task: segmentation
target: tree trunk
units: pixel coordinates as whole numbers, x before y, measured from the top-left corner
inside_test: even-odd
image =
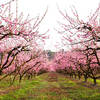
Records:
[[[97,83],[96,80],[96,78],[93,78],[94,85],[93,83],[94,87]]]
[[[76,80],[77,77],[77,76],[78,75],[74,74]]]
[[[21,75],[20,74],[19,82],[20,84],[23,76]]]
[[[12,86],[17,76],[17,73],[12,80],[11,83]]]
[[[86,76],[88,75],[84,75],[84,82],[87,82],[88,77]]]
[[[31,77],[29,74],[27,78],[29,80]]]
[[[0,70],[0,75],[2,75],[2,70]]]
[[[81,77],[81,76],[82,75],[78,74],[78,78],[80,81]]]

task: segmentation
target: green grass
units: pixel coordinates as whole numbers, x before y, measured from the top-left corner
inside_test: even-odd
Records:
[[[82,80],[79,81],[78,79],[75,80],[56,73],[54,74],[57,75],[58,79],[55,81],[50,81],[49,77],[47,76],[51,73],[45,73],[47,74],[43,74],[39,76],[30,80],[25,80],[27,79],[22,80],[21,84],[18,83],[18,80],[15,81],[14,85],[10,86],[9,87],[10,83],[9,78],[6,79],[0,82],[0,100],[100,100],[100,85],[94,87],[89,84],[93,82],[91,81],[93,80],[89,79],[87,84],[82,82]],[[100,84],[100,80],[98,80],[98,84]]]
[[[88,81],[93,83],[93,79],[90,79],[89,77]],[[100,84],[100,79],[98,79],[97,82],[97,84]]]

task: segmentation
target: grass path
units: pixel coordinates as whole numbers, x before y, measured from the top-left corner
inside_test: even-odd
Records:
[[[82,79],[81,81],[77,80],[73,80],[68,78],[63,75],[61,75],[57,73],[45,73],[29,81],[30,80],[23,80],[21,84],[19,85],[17,81],[16,81],[14,85],[9,87],[9,82],[8,80],[2,81],[0,83],[0,100],[100,100],[100,86],[94,87],[89,84],[82,83]]]

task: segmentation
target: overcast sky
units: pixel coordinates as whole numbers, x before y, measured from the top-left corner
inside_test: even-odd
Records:
[[[51,30],[47,33],[50,35],[50,39],[46,41],[45,49],[50,49],[54,51],[55,50],[56,50],[55,46],[57,41],[57,45],[59,41],[60,44],[61,44],[60,37],[54,29],[59,27],[57,21],[62,21],[63,19],[63,18],[60,14],[57,8],[57,4],[61,10],[64,11],[69,11],[70,8],[74,5],[78,12],[81,18],[84,19],[92,12],[97,8],[99,3],[100,3],[100,0],[18,0],[18,6],[19,10],[18,8],[19,13],[22,12],[24,12],[25,16],[29,14],[30,14],[31,17],[36,17],[38,15],[43,15],[43,14],[48,6],[48,11],[46,16],[44,20],[43,21],[40,26],[41,26],[41,32],[44,32],[49,29]],[[1,3],[1,1],[4,2],[9,0],[0,0]],[[61,49],[62,45],[59,45],[59,49],[60,47]]]

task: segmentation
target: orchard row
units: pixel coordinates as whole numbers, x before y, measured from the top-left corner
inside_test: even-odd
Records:
[[[76,10],[72,10],[73,16],[74,17],[70,17],[67,13],[64,14],[60,9],[59,12],[65,19],[65,23],[60,23],[61,30],[58,30],[58,34],[61,34],[63,37],[62,42],[65,47],[70,46],[70,50],[64,51],[56,52],[54,56],[50,62],[48,59],[47,52],[44,52],[43,48],[45,41],[46,38],[47,40],[47,36],[46,33],[40,33],[39,30],[40,25],[45,16],[46,16],[47,10],[45,12],[42,17],[38,16],[34,18],[30,19],[28,15],[24,20],[23,17],[24,17],[22,13],[18,16],[17,11],[17,4],[16,7],[16,12],[12,13],[11,6],[12,3],[17,1],[13,0],[11,1],[0,5],[0,81],[8,76],[13,76],[12,82],[12,84],[17,77],[19,78],[19,82],[21,81],[23,77],[32,78],[30,77],[38,75],[41,73],[50,71],[54,71],[61,72],[72,77],[74,76],[78,76],[79,80],[83,75],[86,82],[88,78],[92,78],[94,81],[94,85],[96,85],[96,80],[100,78],[100,56],[99,58],[100,52],[100,48],[99,44],[100,40],[100,27],[99,23],[100,19],[99,20],[100,14],[100,4],[99,6],[94,13],[90,15],[87,19],[88,19],[86,22],[79,18],[79,16]]]

